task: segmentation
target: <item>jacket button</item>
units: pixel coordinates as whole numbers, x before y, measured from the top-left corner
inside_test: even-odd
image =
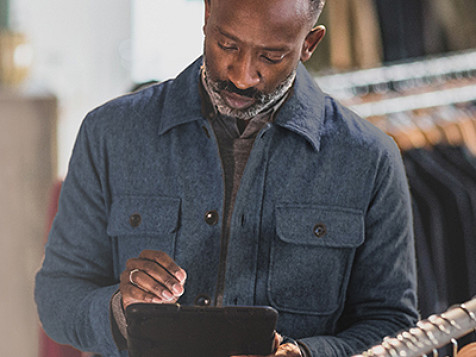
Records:
[[[327,233],[327,229],[325,224],[321,223],[319,223],[314,226],[314,230],[313,230],[316,237],[321,238]]]
[[[219,217],[218,213],[217,212],[213,210],[214,211],[210,211],[206,212],[205,217],[205,222],[209,225],[215,225],[218,223]]]
[[[194,304],[197,306],[209,306],[211,303],[211,299],[209,296],[205,295],[198,295],[195,299]]]
[[[205,134],[209,140],[211,137],[208,130],[205,126],[202,126],[203,130],[204,130]]]
[[[142,219],[140,214],[136,213],[133,213],[129,218],[129,222],[131,226],[135,228],[139,226],[141,223]]]

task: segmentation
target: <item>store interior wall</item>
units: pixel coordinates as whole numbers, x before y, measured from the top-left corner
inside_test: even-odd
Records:
[[[48,92],[58,97],[59,101],[58,142],[58,175],[63,176],[67,170],[67,164],[78,128],[87,111],[114,97],[123,94],[130,86],[130,57],[129,52],[131,32],[131,2],[127,0],[103,0],[99,1],[89,0],[76,1],[44,0],[33,1],[25,0],[11,0],[11,29],[25,34],[31,46],[33,57],[30,74],[22,85],[28,92]]]
[[[41,262],[46,231],[48,201],[53,181],[64,177],[76,134],[82,120],[88,111],[106,101],[127,91],[131,85],[128,49],[131,35],[131,21],[130,0],[93,0],[71,1],[49,0],[10,0],[10,30],[23,35],[26,40],[24,55],[31,61],[27,77],[20,83],[0,88],[0,120],[2,127],[0,161],[2,165],[0,176],[0,224],[0,258],[2,265],[0,272],[1,291],[0,316],[0,356],[38,356],[39,344],[39,324],[33,297],[34,275]],[[56,118],[55,126],[45,117]]]

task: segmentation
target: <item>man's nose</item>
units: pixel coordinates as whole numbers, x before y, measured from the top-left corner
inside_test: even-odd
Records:
[[[229,78],[234,84],[237,88],[241,89],[245,89],[253,87],[260,83],[261,79],[261,75],[258,70],[253,60],[249,54],[240,54],[233,63],[229,64]]]

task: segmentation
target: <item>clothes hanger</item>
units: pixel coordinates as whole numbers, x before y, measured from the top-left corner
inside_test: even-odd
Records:
[[[463,137],[463,142],[466,147],[472,154],[476,156],[476,118],[472,116],[472,114],[464,108],[458,108],[459,113],[458,124],[459,129]]]
[[[462,107],[450,106],[452,107],[445,107],[436,112],[435,126],[440,130],[444,137],[444,141],[448,144],[453,145],[463,145],[474,155],[476,155],[476,130],[475,119]]]
[[[415,124],[422,132],[426,139],[429,146],[434,146],[443,143],[445,139],[444,133],[442,131],[435,123],[433,116],[433,109],[419,109],[414,111],[413,110],[414,116],[413,120]]]
[[[397,144],[400,150],[408,150],[413,148],[414,144],[409,140],[407,135],[405,134],[405,130],[400,123],[396,121],[392,121],[388,116],[381,115],[379,116],[374,116],[365,118],[375,126],[393,138]]]
[[[421,129],[413,122],[409,113],[395,113],[387,116],[387,132],[394,138],[401,150],[405,151],[414,148],[428,147],[430,144]]]
[[[456,112],[454,108],[447,106],[439,108],[434,113],[434,122],[436,127],[439,128],[443,135],[443,141],[448,144],[456,146],[464,144],[464,138],[459,126],[458,122],[456,119]]]

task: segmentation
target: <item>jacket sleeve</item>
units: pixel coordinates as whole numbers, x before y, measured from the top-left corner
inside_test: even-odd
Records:
[[[338,333],[334,336],[324,336],[305,338],[299,341],[307,347],[313,356],[349,356],[363,351],[376,344],[380,343],[385,336],[393,336],[399,331],[415,325],[419,317],[417,309],[415,256],[410,194],[404,169],[399,150],[392,141],[393,147],[378,160],[373,188],[365,215],[365,242],[356,251],[343,311],[338,323]]]
[[[41,322],[48,335],[59,343],[71,345],[81,350],[109,355],[116,350],[111,331],[109,306],[111,298],[118,288],[118,282],[113,271],[113,250],[111,239],[106,233],[107,211],[107,191],[105,163],[104,136],[97,132],[96,123],[90,114],[83,123],[78,135],[69,166],[68,174],[62,187],[57,214],[52,227],[45,250],[45,257],[41,268],[36,277],[35,297]]]

